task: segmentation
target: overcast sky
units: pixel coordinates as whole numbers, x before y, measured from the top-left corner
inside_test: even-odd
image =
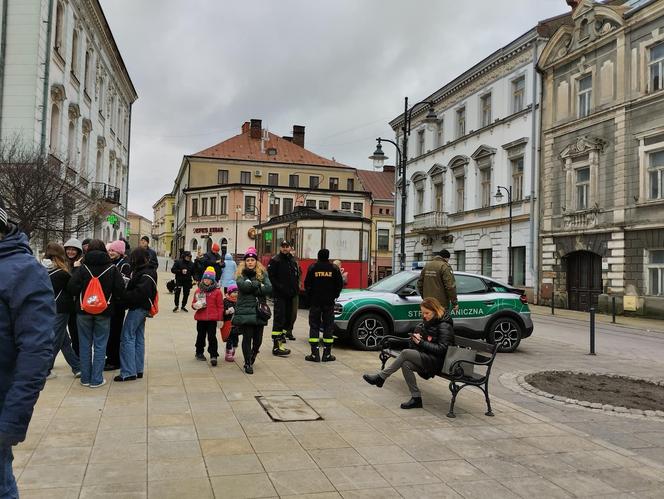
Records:
[[[290,135],[293,123],[306,126],[305,147],[318,154],[358,168],[372,168],[369,159],[378,136],[393,137],[388,121],[402,112],[404,95],[416,103],[497,49],[532,28],[540,20],[569,11],[564,0],[266,0],[239,1],[215,0],[100,0],[139,97],[133,109],[129,189],[129,209],[152,219],[152,204],[171,189],[184,154],[191,154],[238,134],[243,121],[258,117],[273,134]],[[393,147],[385,151],[393,158]]]

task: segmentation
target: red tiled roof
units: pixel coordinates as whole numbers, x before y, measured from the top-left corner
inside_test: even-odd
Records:
[[[210,158],[247,160],[254,161],[311,165],[330,167],[346,167],[348,166],[322,157],[302,147],[272,133],[268,132],[269,139],[264,144],[261,151],[261,139],[251,139],[249,130],[194,154],[194,156]],[[267,152],[274,148],[277,152],[271,155]]]
[[[374,199],[393,199],[395,190],[395,175],[394,171],[381,172],[377,172],[366,170],[361,170],[356,170],[358,176],[366,191],[371,192]]]

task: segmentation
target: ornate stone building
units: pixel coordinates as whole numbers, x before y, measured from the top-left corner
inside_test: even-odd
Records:
[[[596,2],[589,0],[567,0],[573,10],[545,47],[538,64],[543,79],[541,205],[541,298],[550,302],[553,290],[557,306],[586,311],[592,306],[605,307],[612,295],[617,297],[619,305],[639,313],[658,314],[664,310],[664,91],[664,2],[644,0]]]
[[[131,105],[137,98],[137,94],[98,0],[8,0],[0,3],[0,126],[0,139],[9,140],[18,135],[23,141],[67,165],[67,178],[78,183],[84,195],[93,195],[104,203],[106,217],[100,217],[89,231],[75,235],[81,238],[93,236],[109,241],[126,232],[131,116]]]

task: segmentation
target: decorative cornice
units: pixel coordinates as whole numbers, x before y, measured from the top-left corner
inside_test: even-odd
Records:
[[[566,147],[560,154],[560,158],[564,160],[568,158],[573,158],[594,151],[602,152],[607,143],[607,142],[601,138],[588,136],[584,136],[577,138],[576,142]]]
[[[486,145],[481,145],[471,156],[472,159],[476,160],[484,157],[493,155],[496,153],[497,149]]]
[[[76,103],[70,103],[68,107],[68,113],[69,119],[73,121],[77,119],[81,116],[80,109],[79,105]]]

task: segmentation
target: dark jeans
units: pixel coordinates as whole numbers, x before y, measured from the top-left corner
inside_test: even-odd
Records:
[[[191,286],[182,286],[176,285],[174,292],[174,304],[177,309],[180,305],[180,295],[182,291],[182,308],[187,306],[189,294],[190,294]]]
[[[80,339],[81,384],[100,385],[103,381],[103,373],[106,351],[110,328],[110,317],[98,315],[78,314],[77,321]]]
[[[78,356],[73,350],[70,339],[67,333],[67,324],[69,320],[70,314],[66,313],[57,313],[54,328],[54,341],[53,358],[50,367],[49,372],[53,369],[54,363],[59,352],[62,351],[63,355],[73,372],[75,374],[80,371],[80,361]]]
[[[204,352],[206,341],[206,336],[208,343],[208,352],[211,358],[218,357],[218,341],[216,335],[217,325],[217,321],[197,321],[197,337],[195,346],[196,350],[196,355],[202,355]]]
[[[262,344],[263,332],[263,326],[256,326],[247,325],[243,326],[240,326],[240,332],[243,336],[242,345],[242,349],[245,365],[251,363],[252,355],[257,355]]]
[[[74,312],[70,314],[68,325],[68,330],[71,341],[72,347],[75,353],[80,357],[79,337],[78,332],[77,317],[78,313]]]
[[[330,305],[311,305],[309,312],[309,317],[310,335],[309,339],[310,343],[319,343],[319,333],[322,325],[323,333],[323,340],[325,344],[333,343],[334,308],[334,304]]]
[[[237,348],[237,347],[239,343],[239,338],[238,327],[236,326],[232,326],[230,332],[229,336],[226,342],[226,350],[230,350],[232,348]]]
[[[108,341],[106,353],[106,363],[116,366],[120,366],[120,348],[122,333],[125,317],[125,309],[121,307],[115,308],[111,317],[109,341]]]
[[[5,499],[18,499],[18,492],[12,468],[13,456],[12,450],[10,446],[0,445],[0,498]]]
[[[286,330],[292,333],[293,328],[296,321],[299,307],[299,295],[295,295],[292,300],[292,304],[290,320]]]
[[[289,329],[292,321],[293,307],[293,297],[283,297],[275,296],[274,299],[273,324],[272,331],[272,336],[275,337],[279,336]]]

